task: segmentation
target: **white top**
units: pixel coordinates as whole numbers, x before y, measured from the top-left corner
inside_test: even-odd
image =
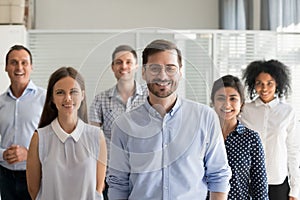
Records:
[[[96,191],[96,169],[100,146],[100,128],[86,124],[81,120],[79,119],[75,130],[71,134],[67,134],[60,126],[56,118],[51,124],[43,128],[38,129],[39,139],[39,156],[42,167],[42,175],[41,184],[37,199],[50,200],[64,200],[69,199],[76,200],[91,200],[102,199],[102,195]]]
[[[240,119],[245,126],[258,132],[260,135],[263,145],[266,157],[266,164],[268,184],[275,185],[282,184],[288,175],[291,189],[289,195],[291,196],[298,197],[300,186],[300,170],[299,168],[300,164],[299,159],[300,147],[298,142],[300,134],[296,129],[296,117],[294,109],[288,104],[281,101],[277,98],[266,104],[262,102],[260,98],[258,98],[250,103],[246,103],[242,109]]]

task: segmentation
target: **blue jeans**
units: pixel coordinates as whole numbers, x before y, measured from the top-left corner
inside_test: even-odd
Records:
[[[26,175],[26,171],[13,171],[5,168],[0,165],[0,184],[1,200],[31,200],[27,187]]]

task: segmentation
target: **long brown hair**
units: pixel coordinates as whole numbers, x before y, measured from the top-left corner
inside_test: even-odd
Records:
[[[53,90],[54,86],[57,82],[63,78],[68,77],[70,77],[77,81],[80,86],[82,91],[85,91],[85,85],[84,80],[80,73],[75,69],[71,67],[62,67],[58,69],[50,76],[48,84],[46,98],[43,110],[39,124],[39,128],[45,127],[46,126],[50,124],[58,115],[58,111],[54,103],[53,102]],[[87,111],[86,96],[84,92],[84,98],[82,101],[78,111],[78,117],[84,121],[84,122],[88,123]]]

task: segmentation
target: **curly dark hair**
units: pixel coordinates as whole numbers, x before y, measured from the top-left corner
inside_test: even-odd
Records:
[[[281,62],[277,60],[267,60],[269,61],[261,60],[257,60],[259,61],[254,61],[249,64],[243,72],[243,74],[242,79],[245,80],[245,85],[247,88],[248,93],[251,100],[256,96],[255,87],[255,82],[258,75],[263,72],[263,73],[267,73],[271,76],[273,77],[277,84],[275,93],[280,97],[284,97],[283,96],[287,97],[291,90],[290,83],[290,72],[287,66]]]

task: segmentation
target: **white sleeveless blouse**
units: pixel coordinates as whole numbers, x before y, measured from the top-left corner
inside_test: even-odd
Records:
[[[96,169],[100,146],[100,128],[95,126],[88,125],[79,119],[75,130],[70,134],[68,134],[61,128],[57,119],[55,119],[51,124],[43,128],[38,129],[39,141],[39,156],[42,168],[42,175],[40,188],[37,199],[48,200],[95,200],[102,199],[102,195],[96,191]]]

